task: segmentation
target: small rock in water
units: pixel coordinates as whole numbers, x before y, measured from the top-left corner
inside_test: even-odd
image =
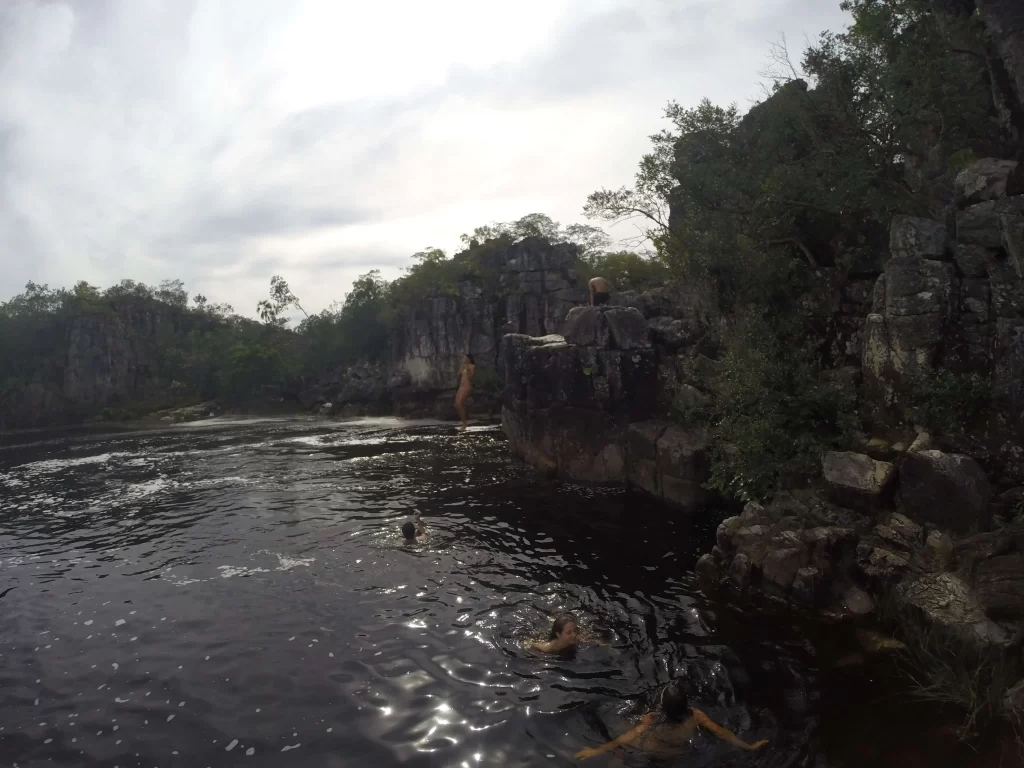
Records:
[[[255,752],[255,748],[251,747],[246,750],[246,755],[248,756],[252,756]]]
[[[874,608],[874,602],[870,595],[857,587],[853,586],[848,589],[844,595],[844,600],[847,607],[852,613],[859,615],[865,615],[871,612]]]
[[[864,650],[872,653],[876,653],[884,651],[899,650],[906,648],[906,645],[902,642],[893,638],[887,637],[878,632],[873,630],[860,629],[856,631],[856,636],[859,643]]]
[[[226,746],[225,751],[229,752],[233,750],[238,744],[238,739],[234,739]]]

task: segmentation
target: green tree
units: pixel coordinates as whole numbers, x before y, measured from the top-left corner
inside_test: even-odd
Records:
[[[599,252],[583,257],[580,266],[580,271],[586,279],[599,275],[610,280],[617,290],[648,290],[665,284],[671,274],[666,264],[658,256],[646,257],[631,251],[618,251],[609,253]]]
[[[271,279],[269,300],[261,300],[256,307],[261,318],[266,324],[282,326],[288,321],[280,316],[284,311],[291,307],[298,309],[308,319],[309,315],[301,305],[300,301],[292,292],[286,280],[278,275],[274,275]]]

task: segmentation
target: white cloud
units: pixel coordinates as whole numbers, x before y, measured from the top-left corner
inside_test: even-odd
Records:
[[[668,100],[693,103],[704,96],[745,107],[754,96],[770,42],[784,32],[797,43],[845,20],[832,0],[530,0],[517,3],[445,2],[340,2],[93,0],[75,3],[10,0],[0,8],[0,279],[5,299],[29,279],[66,286],[81,278],[104,286],[125,277],[152,283],[178,276],[192,290],[250,313],[275,272],[285,275],[307,306],[318,310],[343,295],[354,276],[376,266],[393,276],[411,253],[428,245],[453,248],[460,234],[478,225],[540,211],[566,223],[579,220],[586,195],[598,187],[628,183]]]

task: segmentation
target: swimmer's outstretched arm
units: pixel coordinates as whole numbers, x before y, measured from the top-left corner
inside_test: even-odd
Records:
[[[692,711],[694,720],[698,726],[703,727],[721,739],[735,746],[751,751],[759,749],[767,744],[768,740],[761,740],[752,744],[747,743],[740,739],[733,733],[727,729],[715,723],[704,713],[700,710],[694,708]]]
[[[427,529],[425,525],[422,520],[420,513],[417,512],[415,518],[417,525],[417,536],[423,536],[427,534]]]
[[[653,713],[647,713],[635,727],[620,736],[614,740],[596,748],[587,748],[580,751],[574,756],[578,759],[586,759],[634,742],[645,732],[650,728],[654,721],[655,717]]]

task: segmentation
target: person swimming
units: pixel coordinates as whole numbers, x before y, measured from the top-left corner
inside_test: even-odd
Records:
[[[546,653],[560,653],[576,646],[580,636],[578,622],[574,614],[566,613],[557,617],[554,621],[547,641],[534,641],[531,645],[534,649]]]
[[[415,543],[418,539],[427,535],[427,529],[422,520],[420,513],[416,512],[414,521],[409,521],[403,524],[402,531],[405,543]]]
[[[751,751],[764,747],[769,741],[763,740],[750,744],[738,738],[734,733],[715,723],[701,710],[689,706],[687,696],[680,681],[673,681],[663,688],[659,696],[656,711],[648,712],[636,726],[612,741],[595,748],[585,748],[574,755],[578,759],[587,759],[626,745],[642,750],[652,752],[677,751],[695,735],[699,728],[703,728],[730,744]]]

